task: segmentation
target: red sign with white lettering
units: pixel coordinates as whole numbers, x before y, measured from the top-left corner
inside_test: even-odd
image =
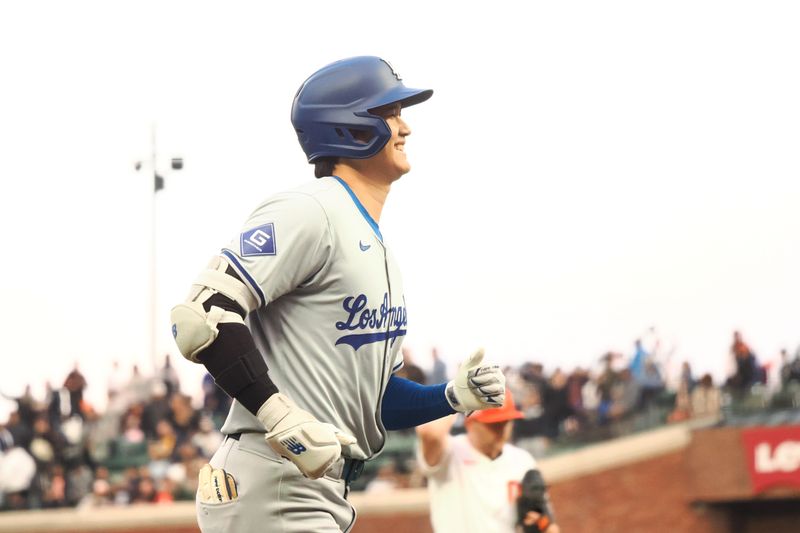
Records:
[[[745,429],[741,432],[754,492],[758,493],[767,488],[779,486],[800,488],[800,426],[781,426],[777,427],[761,427]]]

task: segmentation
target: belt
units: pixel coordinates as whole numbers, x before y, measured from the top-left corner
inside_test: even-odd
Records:
[[[366,461],[362,460],[344,457],[344,463],[341,470],[341,474],[333,477],[338,477],[343,480],[348,487],[353,482],[359,478],[363,471],[364,465]],[[236,433],[227,434],[227,438],[239,441],[242,435],[241,431]]]
[[[345,458],[344,467],[343,465],[341,478],[345,481],[346,486],[348,486],[360,477],[364,469],[365,461],[351,458]]]

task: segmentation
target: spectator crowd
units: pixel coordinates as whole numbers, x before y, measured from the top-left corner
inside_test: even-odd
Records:
[[[181,390],[179,377],[167,355],[162,366],[154,376],[145,377],[134,364],[127,372],[116,362],[107,383],[108,403],[100,413],[83,398],[88,383],[76,365],[59,388],[48,387],[44,399],[34,398],[28,386],[20,397],[7,397],[17,405],[0,429],[0,510],[16,510],[67,507],[87,508],[144,502],[159,503],[194,499],[199,469],[207,462],[223,438],[219,431],[231,402],[207,374],[203,380],[202,406],[193,405],[192,398]],[[718,419],[727,404],[745,400],[756,390],[764,390],[771,384],[770,407],[796,408],[800,402],[800,347],[793,356],[783,349],[775,383],[768,383],[769,371],[737,331],[730,347],[732,374],[722,383],[716,384],[709,373],[696,378],[688,362],[683,362],[677,380],[667,381],[664,369],[671,355],[660,352],[659,342],[635,340],[630,353],[607,352],[587,367],[547,369],[538,361],[504,369],[509,388],[525,418],[515,421],[513,442],[539,458],[577,444],[610,438],[657,426],[697,418]],[[391,435],[385,453],[373,462],[372,469],[354,489],[374,491],[424,485],[424,478],[414,466],[413,430]],[[435,348],[427,371],[417,364],[410,350],[404,349],[405,363],[399,374],[406,378],[426,385],[448,381],[448,368]]]
[[[153,377],[144,377],[135,364],[127,377],[117,362],[108,381],[108,402],[103,412],[99,412],[83,398],[87,383],[77,364],[58,388],[48,387],[44,400],[34,399],[29,385],[21,396],[9,398],[16,403],[17,408],[0,427],[0,509],[12,510],[69,507],[83,508],[144,502],[155,503],[194,499],[199,470],[220,444],[222,436],[218,431],[230,402],[210,379],[204,380],[204,402],[200,410],[193,406],[191,397],[181,391],[178,375],[167,356],[163,368]]]

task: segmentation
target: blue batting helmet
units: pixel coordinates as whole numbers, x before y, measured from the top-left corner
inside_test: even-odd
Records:
[[[399,76],[388,62],[380,58],[371,56],[361,56],[338,61],[324,67],[312,75],[302,84],[293,101],[291,119],[301,145],[311,164],[321,157],[341,157],[359,159],[366,159],[378,153],[391,138],[391,130],[383,118],[369,112],[375,108],[398,102],[405,107],[425,101],[433,94],[432,90],[414,89],[406,87]]]

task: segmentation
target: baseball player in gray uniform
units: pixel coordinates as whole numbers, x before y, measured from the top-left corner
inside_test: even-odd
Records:
[[[388,61],[368,56],[340,60],[319,70],[304,82],[294,98],[291,119],[302,148],[315,169],[316,181],[268,198],[255,209],[236,236],[196,279],[186,301],[172,308],[172,332],[183,356],[206,367],[218,385],[235,400],[222,429],[227,438],[200,475],[197,503],[198,522],[203,532],[349,532],[357,512],[347,501],[348,488],[367,461],[383,449],[387,429],[409,428],[450,414],[502,406],[506,382],[497,365],[483,365],[480,350],[460,366],[454,381],[425,387],[393,375],[402,365],[401,345],[409,322],[399,268],[377,225],[391,184],[410,170],[404,144],[411,131],[401,116],[402,108],[426,101],[433,91],[407,88]]]

